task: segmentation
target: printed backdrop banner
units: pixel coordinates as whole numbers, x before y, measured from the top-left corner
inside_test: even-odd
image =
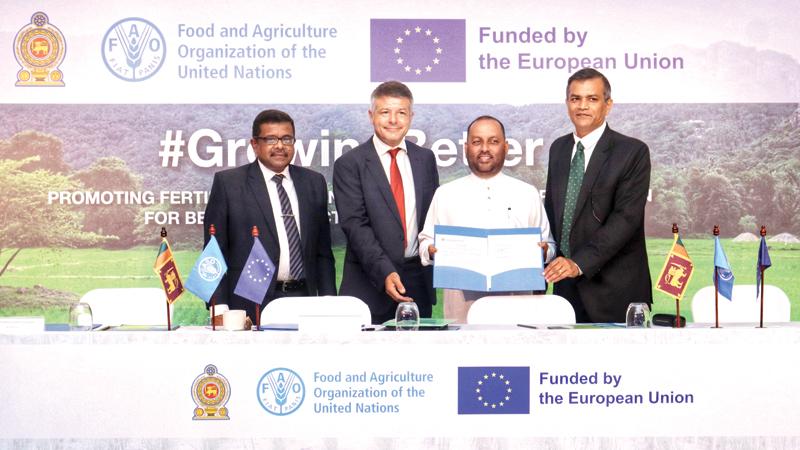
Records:
[[[221,344],[211,336],[182,328],[173,336],[150,334],[132,340],[111,330],[97,337],[90,353],[75,333],[52,345],[1,345],[0,349],[11,367],[12,383],[0,386],[0,391],[10,404],[18,405],[0,434],[4,439],[84,439],[165,438],[358,437],[362,438],[584,436],[629,437],[662,436],[767,436],[798,437],[800,391],[794,375],[800,368],[797,358],[763,357],[767,345],[770,355],[787,355],[798,350],[792,336],[779,332],[787,343],[731,344],[666,343],[636,344],[564,344],[555,335],[544,345],[471,342],[467,344],[364,343],[364,335],[344,344],[294,343],[287,336],[264,337],[260,343],[241,335]],[[225,407],[229,420],[197,421],[199,406],[213,413]],[[73,404],[79,398],[83,414],[63,414],[58,405]],[[47,389],[55,372],[69,389]],[[252,357],[257,348],[270,348],[268,354]],[[618,336],[635,334],[623,329],[610,331]],[[415,355],[399,364],[397,355]],[[445,331],[456,342],[460,332]],[[224,380],[207,370],[210,364]],[[147,404],[147,414],[131,414],[142,409]],[[201,385],[204,372],[209,381]]]
[[[330,182],[334,160],[372,135],[367,113],[370,92],[379,81],[392,78],[406,81],[415,95],[415,114],[409,138],[435,151],[442,183],[468,173],[462,150],[466,125],[478,115],[493,114],[505,123],[511,149],[505,164],[510,174],[544,188],[550,143],[572,129],[563,104],[567,77],[582,66],[596,67],[610,77],[615,103],[608,122],[612,128],[641,139],[650,146],[653,168],[646,223],[648,236],[668,237],[671,222],[682,223],[682,233],[707,233],[715,223],[722,224],[725,237],[768,223],[775,232],[800,232],[798,165],[797,152],[800,140],[800,41],[794,35],[800,12],[791,2],[672,2],[668,8],[657,2],[608,2],[588,11],[585,2],[569,1],[551,5],[512,0],[489,10],[483,2],[405,2],[401,11],[389,4],[359,1],[336,4],[314,1],[255,6],[249,2],[109,2],[99,9],[94,2],[76,1],[5,4],[0,25],[0,125],[0,249],[36,247],[129,248],[154,241],[161,226],[169,226],[171,242],[180,248],[201,249],[203,214],[213,172],[254,161],[248,142],[252,120],[260,110],[274,107],[290,112],[297,124],[296,163],[322,172]],[[331,193],[330,212],[337,246],[343,242]]]
[[[725,103],[796,102],[800,96],[800,43],[794,35],[800,14],[793,3],[780,1],[698,2],[679,0],[666,7],[659,2],[604,2],[591,9],[583,2],[571,0],[554,4],[508,1],[489,9],[483,2],[404,2],[401,10],[388,3],[357,1],[333,4],[309,0],[285,4],[265,4],[259,7],[242,0],[224,3],[180,0],[166,4],[152,0],[137,2],[110,1],[100,8],[93,2],[82,0],[67,3],[51,1],[6,4],[0,22],[0,40],[5,47],[0,68],[2,103],[105,103],[184,104],[365,103],[373,83],[388,77],[423,83],[411,86],[420,102],[451,104],[533,104],[562,102],[566,77],[586,65],[603,70],[613,82],[616,101],[627,103]],[[28,87],[62,82],[58,89],[18,89],[19,82]]]

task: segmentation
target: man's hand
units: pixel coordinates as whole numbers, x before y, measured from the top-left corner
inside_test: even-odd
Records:
[[[557,257],[548,265],[544,272],[545,280],[550,283],[555,283],[567,278],[574,278],[580,275],[580,270],[576,263],[569,259],[562,257]]]
[[[433,260],[434,258],[434,256],[437,251],[436,247],[432,244],[428,246],[428,249],[429,259]]]
[[[411,302],[414,300],[411,298],[403,295],[406,291],[397,272],[392,272],[386,277],[385,282],[385,291],[394,301],[398,302]]]
[[[540,248],[542,248],[543,257],[543,261],[546,261],[547,259],[547,253],[549,248],[548,243],[544,242],[539,242],[538,244]]]

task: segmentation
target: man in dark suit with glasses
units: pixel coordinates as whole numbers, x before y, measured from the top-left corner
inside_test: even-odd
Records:
[[[216,229],[216,236],[229,268],[228,273],[217,291],[217,304],[227,304],[230,309],[246,309],[250,318],[255,320],[255,303],[234,294],[234,290],[253,244],[252,227],[257,225],[261,243],[276,266],[276,273],[261,306],[276,298],[290,296],[336,295],[334,258],[331,247],[327,184],[322,174],[291,164],[294,156],[295,130],[293,119],[284,112],[276,110],[264,110],[253,121],[251,145],[257,157],[254,163],[216,173],[205,213],[205,241],[209,240],[208,225],[213,224]]]

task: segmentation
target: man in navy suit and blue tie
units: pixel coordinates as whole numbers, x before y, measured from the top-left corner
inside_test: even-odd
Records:
[[[545,203],[545,207],[558,248],[558,255],[544,271],[546,280],[554,284],[554,294],[564,297],[573,305],[578,322],[624,322],[627,305],[631,302],[652,303],[652,290],[645,242],[644,217],[649,188],[651,163],[648,146],[641,141],[612,130],[605,121],[613,106],[610,83],[600,71],[586,68],[576,72],[567,81],[566,106],[575,131],[555,140],[550,147]]]
[[[374,130],[374,136],[338,159],[334,166],[334,193],[340,224],[347,238],[347,245],[340,294],[354,296],[368,303],[374,323],[378,324],[394,318],[397,303],[411,301],[417,302],[421,317],[430,317],[436,299],[432,281],[432,267],[422,267],[420,260],[418,234],[421,229],[434,193],[439,184],[437,169],[433,153],[405,139],[413,116],[413,97],[408,87],[398,81],[389,81],[379,85],[372,93],[369,114]]]
[[[209,240],[208,225],[215,225],[216,237],[229,268],[226,276],[217,291],[217,303],[233,309],[245,309],[251,319],[255,322],[255,303],[234,294],[234,290],[253,244],[252,226],[258,227],[260,240],[270,258],[276,264],[276,272],[261,306],[276,298],[290,296],[336,295],[334,259],[331,246],[327,183],[322,175],[311,170],[291,164],[294,156],[295,130],[293,119],[283,111],[265,109],[253,121],[251,144],[257,158],[253,163],[216,173],[214,179],[204,217],[206,228],[205,242]]]

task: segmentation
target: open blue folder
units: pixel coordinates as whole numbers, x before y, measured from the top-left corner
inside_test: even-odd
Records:
[[[434,231],[437,251],[434,261],[434,287],[487,292],[544,290],[542,251],[538,244],[541,240],[540,228],[486,229],[440,225],[436,225]]]

